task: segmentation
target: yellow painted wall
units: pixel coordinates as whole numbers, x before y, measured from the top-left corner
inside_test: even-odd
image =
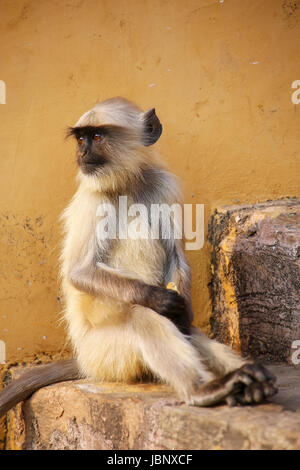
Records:
[[[74,191],[75,164],[73,143],[64,141],[64,130],[97,101],[116,95],[122,95],[137,102],[144,109],[155,106],[164,126],[164,132],[158,146],[170,168],[182,179],[186,202],[204,203],[206,224],[213,209],[219,205],[260,201],[285,196],[299,196],[299,177],[300,167],[299,148],[300,106],[292,103],[292,82],[300,78],[300,1],[275,0],[77,0],[0,0],[0,79],[6,83],[6,104],[0,104],[0,338],[6,344],[8,362],[59,351],[64,345],[64,331],[58,320],[61,309],[57,271],[60,236],[59,215]],[[210,311],[208,290],[209,272],[208,245],[202,251],[188,253],[193,269],[193,296],[198,325],[206,326]]]

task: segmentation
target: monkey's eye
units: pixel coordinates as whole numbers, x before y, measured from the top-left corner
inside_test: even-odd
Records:
[[[77,138],[77,141],[80,146],[83,142],[85,140],[83,139],[85,138],[81,136]]]
[[[93,136],[93,140],[96,141],[100,141],[102,137],[100,134],[94,134]]]

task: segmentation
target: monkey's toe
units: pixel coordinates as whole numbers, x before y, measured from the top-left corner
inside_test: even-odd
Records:
[[[254,380],[262,383],[266,382],[274,384],[276,381],[276,377],[265,367],[259,363],[248,363],[240,368],[239,370],[253,378]]]

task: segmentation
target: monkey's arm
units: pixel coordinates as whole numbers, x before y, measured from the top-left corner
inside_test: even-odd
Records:
[[[77,362],[74,358],[70,360],[61,361],[36,367],[31,370],[27,371],[19,378],[13,381],[0,391],[0,416],[1,416],[18,403],[28,398],[37,390],[42,387],[59,382],[73,380],[80,378]]]
[[[96,266],[92,264],[86,265],[76,265],[70,272],[69,279],[73,286],[79,290],[95,296],[105,296],[119,300],[129,304],[137,304],[151,309],[174,322],[183,333],[190,334],[190,321],[186,313],[186,304],[184,298],[175,292],[159,286],[155,286],[147,284],[137,279],[133,279],[122,275],[117,272],[113,272]]]

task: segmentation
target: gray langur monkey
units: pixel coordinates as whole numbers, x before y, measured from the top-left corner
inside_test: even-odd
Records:
[[[185,403],[198,406],[209,406],[224,402],[229,405],[258,403],[276,393],[273,375],[260,364],[241,358],[226,346],[208,338],[192,325],[193,316],[190,293],[190,269],[185,256],[181,240],[171,237],[135,239],[128,237],[100,237],[97,228],[99,218],[98,207],[113,207],[118,214],[119,196],[125,196],[128,206],[138,203],[149,209],[152,203],[171,205],[182,202],[176,178],[164,168],[151,147],[161,135],[162,126],[153,108],[144,113],[134,104],[122,98],[113,98],[98,104],[80,118],[74,127],[69,129],[69,135],[76,138],[78,147],[77,158],[79,169],[77,191],[62,216],[65,232],[61,261],[62,286],[66,305],[64,316],[76,359],[44,365],[26,373],[3,389],[0,394],[0,413],[4,413],[18,402],[25,399],[42,386],[61,381],[82,378],[99,381],[135,382],[147,377],[170,385]],[[178,292],[166,288],[170,281],[176,285]],[[142,222],[150,230],[148,215]],[[118,220],[118,228],[126,223],[122,220]],[[173,227],[178,223],[173,219]]]

